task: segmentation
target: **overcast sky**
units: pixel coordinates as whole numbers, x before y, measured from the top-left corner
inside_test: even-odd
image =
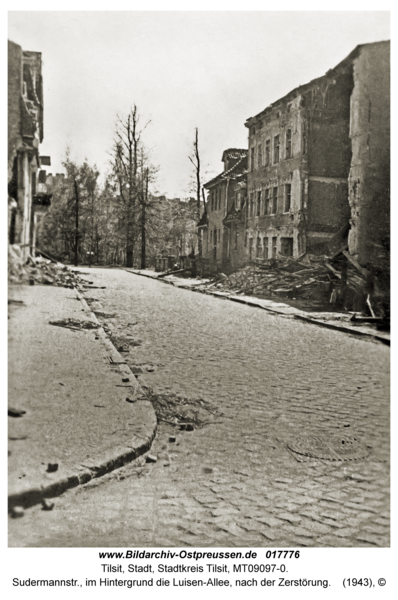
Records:
[[[187,158],[195,127],[199,127],[199,144],[208,173],[203,176],[204,182],[222,170],[221,157],[224,149],[231,147],[247,148],[247,132],[243,122],[296,87],[324,74],[342,60],[359,44],[389,39],[389,12],[10,12],[8,37],[26,50],[40,51],[43,57],[44,97],[44,142],[39,152],[52,157],[52,173],[61,172],[66,147],[70,146],[72,158],[81,161],[85,158],[105,173],[108,165],[116,114],[125,115],[135,102],[144,122],[151,120],[143,139],[150,150],[153,162],[159,166],[157,190],[171,197],[188,195],[191,166]]]

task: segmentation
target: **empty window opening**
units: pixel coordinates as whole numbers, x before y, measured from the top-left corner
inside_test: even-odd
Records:
[[[291,208],[291,184],[285,184],[285,189],[284,208],[284,212],[289,212]]]
[[[272,258],[276,258],[277,252],[277,237],[272,237]]]
[[[258,237],[257,240],[256,253],[256,257],[258,258],[262,258],[262,241],[260,237]]]
[[[286,159],[287,159],[291,158],[292,154],[292,133],[291,129],[288,129],[286,132]]]
[[[274,137],[274,163],[278,163],[279,162],[279,158],[280,140],[279,135],[278,135]]]
[[[266,215],[270,214],[270,190],[268,187],[265,191],[264,211],[265,216]]]
[[[258,143],[257,152],[258,168],[260,169],[262,166],[262,145]]]
[[[274,187],[273,189],[272,206],[272,213],[270,214],[275,214],[277,213],[278,203],[278,187]]]
[[[269,166],[270,162],[270,147],[271,141],[272,140],[268,139],[265,144],[265,166]]]
[[[268,237],[265,237],[263,241],[264,254],[264,258],[267,259],[268,259]]]
[[[285,237],[281,238],[281,254],[288,257],[292,257],[293,255],[293,238],[288,237]]]

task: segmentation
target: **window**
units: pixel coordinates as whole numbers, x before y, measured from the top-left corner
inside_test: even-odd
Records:
[[[284,207],[284,211],[285,213],[290,211],[291,205],[291,184],[285,184],[285,188]]]
[[[254,127],[253,126],[251,131],[252,135],[255,135],[256,131],[256,128]]]
[[[214,211],[214,192],[212,192],[211,195],[211,211]]]
[[[264,247],[264,258],[267,259],[268,259],[268,237],[265,237],[263,241]]]
[[[292,134],[291,129],[288,129],[286,132],[286,159],[287,159],[291,158],[292,154]]]
[[[270,162],[270,145],[271,141],[272,140],[268,139],[265,144],[265,166],[269,166]]]
[[[250,157],[250,170],[253,171],[254,169],[254,156],[255,148],[253,147],[251,148]]]
[[[274,137],[274,163],[278,163],[279,161],[279,154],[280,142],[279,135],[278,135]]]
[[[261,168],[262,166],[262,145],[258,143],[257,152],[258,168]]]
[[[277,252],[277,237],[272,237],[272,258],[276,258]]]
[[[221,193],[222,191],[220,187],[218,191],[219,193],[219,202],[218,207],[220,211],[221,209]]]
[[[240,208],[241,196],[240,192],[237,192],[235,195],[235,210],[239,210]]]
[[[250,203],[250,207],[249,216],[252,217],[254,216],[254,192],[251,193]]]
[[[33,171],[31,175],[31,191],[32,197],[36,195],[36,172]]]
[[[275,214],[277,213],[278,203],[278,187],[273,187],[272,207],[272,213],[270,214]]]
[[[270,190],[268,187],[265,191],[264,211],[265,216],[266,215],[270,214]]]
[[[253,238],[250,238],[249,241],[249,257],[251,261],[253,257]]]
[[[261,239],[259,236],[257,239],[256,254],[256,258],[262,258],[262,248]]]
[[[221,238],[221,229],[219,229],[218,232],[218,242],[220,242]]]
[[[293,238],[289,238],[285,237],[287,238],[281,238],[281,253],[285,256],[292,257],[293,255]]]
[[[256,215],[259,216],[260,216],[261,208],[261,191],[258,191],[257,194],[257,208]]]
[[[210,230],[210,244],[212,244],[213,240],[213,230]]]

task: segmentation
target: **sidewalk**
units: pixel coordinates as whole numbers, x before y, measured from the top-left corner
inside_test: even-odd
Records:
[[[40,502],[45,497],[57,496],[67,489],[86,482],[126,463],[148,450],[156,431],[156,417],[151,404],[142,398],[139,384],[121,356],[112,345],[97,320],[77,290],[48,286],[11,285],[8,292],[9,308],[9,407],[27,412],[18,417],[8,416],[9,454],[9,508],[16,505],[26,507]],[[50,321],[69,318],[94,322],[95,328],[82,330],[50,325]]]
[[[287,304],[266,299],[257,298],[253,296],[234,295],[227,292],[222,292],[210,287],[209,290],[197,289],[201,285],[209,281],[208,279],[198,280],[190,280],[184,279],[171,275],[159,279],[160,283],[161,282],[170,284],[193,291],[207,294],[252,306],[257,308],[261,308],[275,314],[297,318],[306,321],[315,325],[337,330],[354,335],[369,337],[390,346],[390,333],[379,331],[370,326],[362,325],[353,325],[350,319],[350,315],[339,313],[313,312],[307,312],[291,306]],[[149,277],[154,279],[158,279],[158,273],[148,270],[123,269],[137,275]]]

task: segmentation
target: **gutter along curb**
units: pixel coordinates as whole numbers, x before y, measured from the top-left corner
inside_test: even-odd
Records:
[[[8,511],[17,506],[27,508],[39,504],[45,499],[59,496],[69,489],[85,484],[91,480],[102,476],[134,460],[149,450],[156,434],[157,424],[156,414],[151,403],[143,398],[143,390],[136,378],[121,355],[110,341],[96,316],[91,310],[78,288],[75,288],[77,297],[81,302],[85,311],[95,323],[100,326],[95,331],[104,343],[108,352],[111,364],[117,366],[122,376],[130,379],[136,401],[134,405],[134,417],[136,421],[136,429],[129,442],[120,444],[113,449],[100,453],[96,456],[88,458],[73,468],[47,484],[34,486],[8,495]]]
[[[213,296],[221,299],[225,299],[257,308],[263,309],[272,314],[287,317],[293,317],[312,324],[356,336],[369,338],[379,341],[390,347],[390,340],[375,333],[363,331],[355,328],[339,325],[325,321],[312,318],[303,314],[302,311],[296,311],[292,306],[288,313],[278,309],[277,304],[270,301],[266,301],[275,305],[275,308],[262,305],[260,298],[258,303],[255,298],[248,298],[230,295],[226,293],[214,291],[203,292],[202,290],[198,290],[195,286],[190,286],[178,285],[177,288]],[[163,278],[159,278],[145,273],[126,269],[123,269],[129,273],[150,278],[150,279],[174,285],[173,281],[167,281]]]

